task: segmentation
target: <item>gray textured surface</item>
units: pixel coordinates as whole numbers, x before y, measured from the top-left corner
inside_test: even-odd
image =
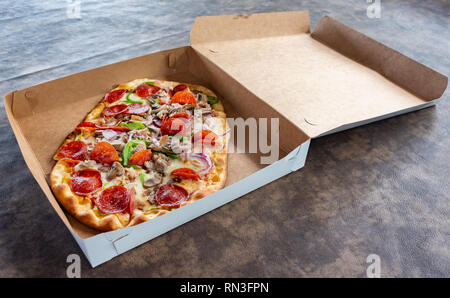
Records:
[[[450,166],[450,100],[447,92],[438,106],[322,138],[313,140],[305,168],[279,180],[153,240],[94,269],[82,258],[82,276],[219,276],[246,277],[366,276],[366,256],[374,252],[381,257],[382,276],[450,276]],[[449,51],[450,46],[449,19],[449,1],[382,1],[381,19],[369,19],[366,15],[366,1],[235,1],[130,1],[126,7],[115,1],[81,1],[81,19],[69,19],[66,15],[67,1],[17,1],[5,0],[0,11],[0,94],[99,66],[160,50],[188,44],[188,33],[195,16],[309,9],[313,27],[320,17],[327,14],[429,66],[447,75],[450,71]],[[0,119],[0,276],[65,276],[67,254],[82,252],[53,210],[26,167],[1,104]]]

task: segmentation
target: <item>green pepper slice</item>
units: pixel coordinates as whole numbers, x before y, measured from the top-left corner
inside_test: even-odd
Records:
[[[134,148],[140,143],[145,143],[147,147],[148,143],[148,141],[144,140],[130,140],[125,146],[122,153],[122,162],[123,166],[127,167],[131,167],[140,169],[142,167],[140,167],[136,165],[128,165],[128,161],[131,157],[133,153]]]
[[[180,157],[177,155],[172,153],[160,151],[153,150],[153,152],[160,153],[165,155],[173,159],[177,159]]]
[[[137,165],[125,165],[124,167],[130,168],[141,169],[142,169],[142,167]]]
[[[208,104],[215,104],[219,102],[219,99],[216,97],[211,96],[207,96],[208,100]]]
[[[139,122],[131,122],[129,123],[120,123],[119,126],[126,127],[130,129],[131,130],[138,130],[145,129],[146,127],[143,123]]]
[[[132,94],[134,93],[131,92],[127,94],[126,99],[124,102],[126,103],[135,104],[142,104],[145,102],[142,100],[133,100],[130,98],[128,97]]]
[[[146,173],[140,173],[139,178],[140,181],[142,185],[144,185],[147,175]]]

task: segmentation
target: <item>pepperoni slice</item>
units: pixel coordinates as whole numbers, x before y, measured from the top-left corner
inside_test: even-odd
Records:
[[[178,118],[172,118],[172,117],[168,119],[166,118],[163,119],[160,130],[161,135],[168,135],[172,136],[177,135],[184,135],[187,129],[186,128],[186,123],[182,120]]]
[[[215,145],[215,142],[218,137],[215,133],[209,130],[204,130],[197,132],[194,136],[194,142],[201,142],[204,144]]]
[[[119,157],[114,147],[109,143],[105,141],[103,141],[96,144],[90,154],[90,159],[95,160],[95,161],[104,165],[108,165],[109,166],[113,164],[114,162],[119,160]]]
[[[93,128],[97,127],[95,123],[91,122],[83,122],[79,124],[78,123],[77,127],[95,127]]]
[[[104,109],[103,112],[104,116],[109,117],[113,117],[120,114],[124,113],[128,110],[128,106],[125,104],[120,104],[112,106],[111,106]]]
[[[76,194],[81,196],[85,196],[95,192],[102,187],[101,175],[99,171],[94,169],[85,169],[75,172],[72,176],[70,182],[70,187],[72,191]]]
[[[96,130],[96,124],[91,122],[83,122],[79,124],[78,124],[76,128],[76,130],[78,130],[84,132],[92,132]]]
[[[199,180],[200,178],[200,176],[193,170],[189,168],[179,168],[171,172],[171,175],[178,178],[184,179]]]
[[[178,207],[182,203],[188,200],[189,194],[185,189],[180,186],[172,184],[167,184],[161,186],[158,190],[155,195],[155,200],[158,205],[168,207]]]
[[[147,105],[143,104],[129,104],[128,107],[127,111],[124,111],[129,114],[140,115],[144,114],[151,108]]]
[[[107,188],[95,199],[95,203],[99,210],[103,213],[109,214],[116,213],[120,213],[126,211],[130,206],[130,195],[128,190],[124,186],[116,185]]]
[[[131,130],[127,127],[121,126],[111,126],[113,127],[108,127],[103,129],[110,129],[115,131],[124,132],[130,131]]]
[[[76,130],[77,131],[89,133],[90,132],[94,132],[98,129],[91,127],[77,127]]]
[[[126,132],[131,130],[127,127],[123,126],[102,126],[98,125],[97,128],[97,129],[102,130],[112,130],[122,132]]]
[[[185,123],[184,131],[186,131],[190,128],[191,124],[191,115],[185,112],[178,112],[171,116],[170,118],[177,118],[181,120]]]
[[[127,90],[121,89],[117,89],[119,90],[115,90],[108,93],[104,96],[104,101],[110,104],[119,100],[126,91]]]
[[[152,123],[152,124],[158,128],[160,128],[162,123],[161,120],[157,119],[154,119]]]
[[[145,162],[151,160],[152,155],[152,151],[148,149],[146,150],[142,150],[132,155],[128,161],[129,166],[130,165],[134,165],[143,166]]]
[[[144,98],[149,97],[157,93],[161,88],[157,86],[152,85],[143,83],[136,87],[136,95]]]
[[[133,187],[131,189],[130,187],[129,194],[130,198],[129,200],[129,204],[128,213],[131,214],[133,213],[135,205],[135,191]]]
[[[188,113],[184,112],[178,112],[171,116],[171,118],[179,118],[190,119],[191,117]]]
[[[124,126],[117,126],[99,125],[92,122],[83,122],[77,125],[77,129],[89,131],[102,130],[106,130],[108,129],[118,131],[129,131],[130,129]]]
[[[78,163],[82,162],[79,160],[75,160],[67,158],[64,158],[60,160],[65,163],[68,167],[75,167]]]
[[[57,156],[63,158],[68,158],[76,160],[85,160],[87,156],[87,145],[82,141],[72,141],[65,144],[60,148],[58,153]]]
[[[175,93],[182,91],[187,91],[188,89],[187,85],[183,84],[181,84],[177,85],[177,86],[173,88],[173,94],[177,94]]]
[[[196,106],[196,103],[195,98],[193,94],[187,91],[180,91],[173,95],[173,96],[171,99],[171,104],[178,103],[182,105],[186,104],[190,104]]]

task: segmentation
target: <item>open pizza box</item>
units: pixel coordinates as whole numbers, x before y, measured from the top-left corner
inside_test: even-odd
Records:
[[[446,89],[448,78],[328,17],[322,18],[311,34],[308,11],[203,17],[196,18],[191,33],[191,46],[164,51],[101,67],[7,94],[5,98],[6,111],[27,165],[54,208],[94,267],[122,253],[304,166],[310,139],[335,132],[433,105]],[[269,165],[263,163],[265,153],[229,153],[228,178],[225,188],[205,198],[139,225],[110,232],[99,233],[80,223],[62,209],[53,195],[48,182],[49,174],[54,163],[52,156],[65,138],[106,93],[116,84],[143,77],[201,84],[215,91],[224,102],[228,118],[276,118],[279,122],[279,159]],[[258,136],[271,140],[270,129]]]

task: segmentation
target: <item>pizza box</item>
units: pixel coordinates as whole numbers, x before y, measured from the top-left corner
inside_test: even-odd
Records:
[[[8,117],[27,165],[53,207],[94,267],[145,242],[304,166],[310,139],[434,105],[446,89],[447,77],[383,45],[329,17],[323,17],[311,33],[308,11],[297,11],[243,15],[232,15],[200,17],[196,19],[190,35],[191,45],[155,53],[86,71],[10,93],[5,96],[5,106]],[[227,185],[221,190],[205,198],[139,225],[110,232],[100,233],[81,224],[61,208],[50,189],[48,179],[53,163],[52,156],[65,138],[114,84],[144,77],[202,84],[210,88],[222,98],[229,118],[276,118],[279,122],[279,159],[269,165],[261,163],[262,153],[229,153]],[[269,129],[262,137],[271,138]]]

